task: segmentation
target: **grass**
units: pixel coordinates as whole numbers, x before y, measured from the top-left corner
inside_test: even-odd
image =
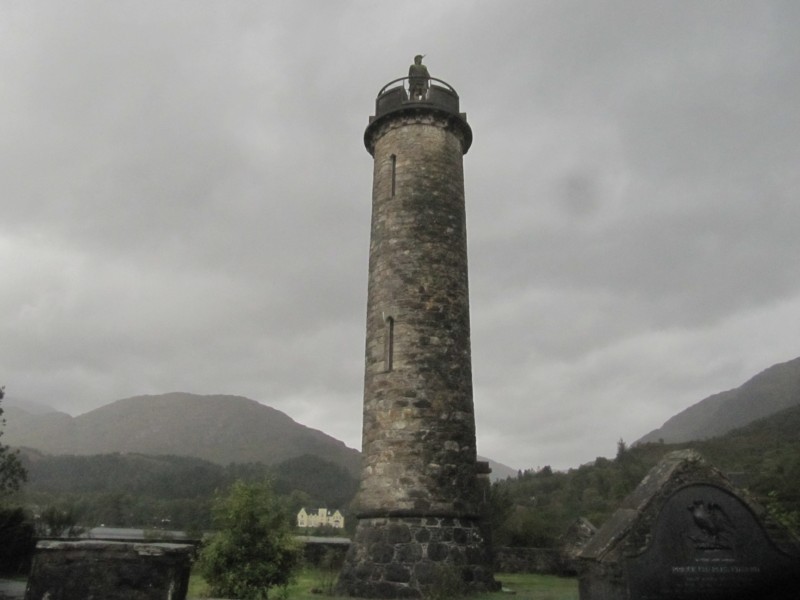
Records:
[[[520,600],[579,600],[577,578],[567,578],[550,575],[538,575],[522,573],[515,574],[496,574],[495,579],[501,582],[504,589],[514,592],[514,598]],[[476,598],[492,598],[496,600],[499,596],[506,596],[506,594],[496,594],[477,595]]]
[[[579,600],[577,579],[545,575],[523,574],[496,574],[495,578],[502,583],[505,592],[475,594],[469,597],[470,600],[497,600],[508,597],[517,600]],[[323,600],[334,596],[317,593],[312,593],[312,589],[329,589],[330,584],[335,583],[335,574],[325,570],[308,568],[298,572],[294,582],[287,589],[287,600]],[[208,597],[208,588],[200,576],[194,572],[190,580],[188,599],[193,600]],[[269,597],[281,598],[279,591],[275,590]]]

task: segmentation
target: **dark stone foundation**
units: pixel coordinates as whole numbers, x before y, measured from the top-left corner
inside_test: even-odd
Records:
[[[360,520],[337,585],[337,592],[344,595],[377,598],[420,598],[440,586],[449,584],[473,591],[495,590],[496,586],[491,566],[491,558],[478,520],[474,518],[429,517],[401,517],[365,518]]]

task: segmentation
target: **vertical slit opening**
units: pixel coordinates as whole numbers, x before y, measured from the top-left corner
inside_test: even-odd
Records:
[[[396,187],[396,155],[392,154],[390,157],[391,167],[391,197],[395,197]]]
[[[394,317],[387,317],[385,321],[385,352],[384,359],[385,371],[389,372],[393,370],[394,333]]]

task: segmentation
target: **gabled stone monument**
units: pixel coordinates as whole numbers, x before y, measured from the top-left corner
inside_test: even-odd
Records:
[[[792,534],[769,518],[764,509],[742,492],[734,488],[725,476],[702,459],[696,452],[690,450],[670,453],[647,475],[636,489],[581,551],[580,600],[794,600],[800,597],[800,543]]]
[[[377,598],[419,597],[446,579],[468,589],[494,588],[490,556],[481,522],[488,464],[477,463],[472,388],[463,159],[472,141],[472,131],[459,107],[459,96],[449,84],[429,76],[418,56],[408,78],[395,79],[378,92],[375,112],[363,137],[374,163],[367,314],[361,481],[356,501],[357,530],[338,583],[339,594]]]

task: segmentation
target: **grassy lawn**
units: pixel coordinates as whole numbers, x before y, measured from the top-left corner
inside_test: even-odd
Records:
[[[507,592],[477,594],[470,596],[470,600],[496,600],[507,597],[516,600],[578,600],[578,587],[576,579],[542,575],[522,574],[497,574],[496,578]],[[311,589],[329,590],[335,582],[336,573],[313,569],[305,569],[298,574],[295,581],[288,589],[288,600],[321,600],[330,596],[318,593],[312,593]],[[192,600],[208,597],[206,584],[198,575],[193,574],[190,583],[188,598]],[[276,590],[270,597],[280,598],[280,593]]]
[[[522,600],[579,600],[577,578],[565,578],[548,575],[518,574],[496,574],[495,579],[501,582],[504,589],[515,593],[514,598]],[[497,599],[498,597],[509,595],[501,593],[481,595],[480,597]]]

